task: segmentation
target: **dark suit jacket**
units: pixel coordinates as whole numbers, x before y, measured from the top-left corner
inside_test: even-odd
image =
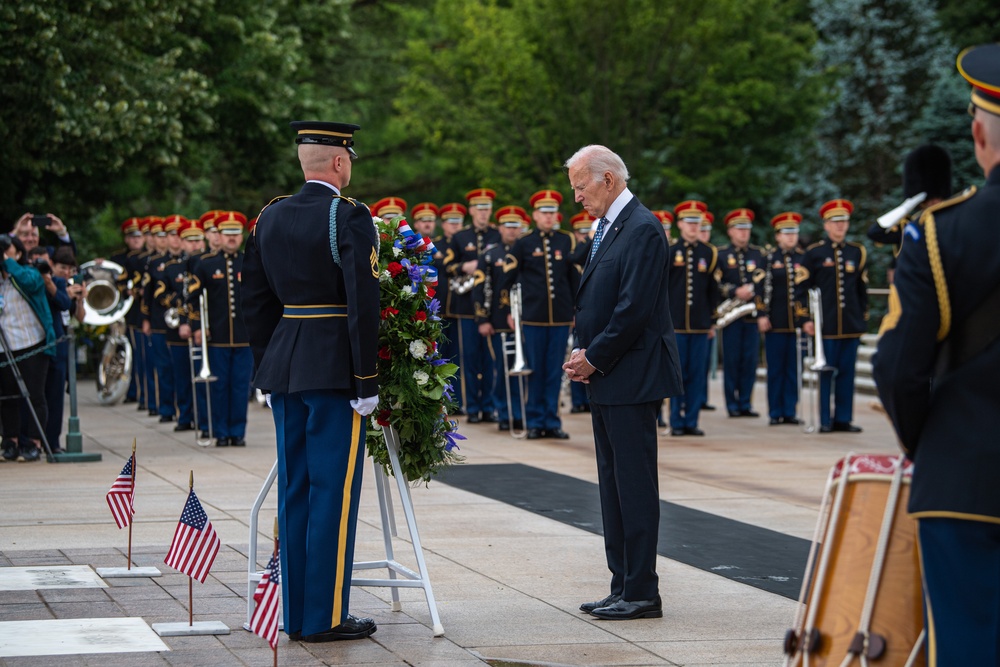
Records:
[[[624,405],[655,401],[682,393],[682,384],[678,353],[668,306],[668,259],[667,244],[660,221],[634,196],[614,222],[608,226],[595,255],[585,267],[577,294],[575,347],[585,348],[588,361],[598,369],[590,378],[591,399],[595,402],[608,405]]]

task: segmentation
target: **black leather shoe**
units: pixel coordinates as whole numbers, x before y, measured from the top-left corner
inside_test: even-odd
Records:
[[[605,620],[628,620],[644,618],[662,618],[662,607],[661,600],[658,596],[651,600],[637,601],[631,602],[620,599],[609,606],[597,608],[590,612],[593,616]]]
[[[2,458],[7,461],[15,461],[19,455],[17,442],[12,439],[5,439],[2,443]]]
[[[744,417],[750,417],[754,418],[759,417],[759,413],[756,412],[750,409],[744,409],[739,412],[739,416]]]
[[[596,609],[609,606],[617,602],[621,599],[621,596],[617,594],[610,594],[610,595],[601,600],[592,602],[586,602],[580,605],[579,609],[584,612],[589,613],[593,612]]]
[[[737,418],[742,416],[740,412],[736,411],[729,411],[727,415],[731,418]]]
[[[671,436],[675,437],[679,437],[687,435],[687,431],[684,427],[679,429],[671,429]]]
[[[137,399],[133,397],[134,398],[130,398],[126,397],[127,398],[123,399],[122,403],[125,404],[137,403]]]
[[[207,430],[202,430],[199,435],[200,438],[204,440],[210,439],[211,435],[209,431]]]
[[[148,410],[148,416],[153,417],[158,417],[159,415],[158,410],[154,408]]]
[[[467,419],[467,423],[473,424],[480,423],[482,420],[478,413],[474,413],[469,415]]]
[[[216,441],[215,446],[218,447],[228,447],[229,445],[229,439],[227,438],[218,438]]]
[[[174,419],[173,415],[163,415],[159,417],[159,423],[169,423],[174,421]]]
[[[857,433],[862,432],[862,428],[852,424],[848,422],[834,422],[832,425],[832,430],[838,432],[842,432]]]
[[[584,406],[580,405],[573,405],[570,411],[571,414],[577,414],[586,412],[586,408]]]
[[[335,627],[323,632],[301,637],[301,641],[311,643],[328,642],[342,640],[349,640],[366,638],[375,633],[378,628],[372,618],[358,618],[348,614],[347,620]]]
[[[706,403],[706,404],[702,405],[701,410],[710,411],[715,411],[717,408],[713,405],[712,405]]]
[[[184,432],[194,430],[194,425],[190,423],[179,423],[172,429],[176,432]]]
[[[527,439],[539,439],[543,437],[542,430],[537,428],[528,429],[526,436]]]
[[[770,426],[779,425],[785,422],[780,418],[770,418],[769,423]]]
[[[554,429],[547,429],[544,433],[545,437],[558,439],[565,440],[570,438],[569,434],[559,427]]]
[[[492,413],[484,412],[481,417],[481,423],[495,423],[498,421]]]
[[[450,415],[457,416],[464,416],[467,414],[465,409],[459,407],[455,409],[455,411],[450,413]]]
[[[518,430],[522,430],[524,428],[523,421],[520,419],[517,419],[513,420],[513,428]]]
[[[704,436],[706,432],[696,427],[686,427],[684,430],[686,435],[695,436]]]
[[[831,433],[833,430],[831,426],[829,425],[821,425],[819,429],[820,434],[821,433]]]
[[[801,421],[795,417],[785,417],[781,419],[783,424],[794,425],[800,425]]]
[[[294,631],[296,632],[288,633],[289,640],[292,641],[299,641],[303,638],[302,637],[301,631]]]
[[[246,443],[245,438],[235,437],[229,437],[229,446],[234,447],[245,447]]]
[[[499,422],[498,423],[498,430],[501,431],[505,431],[505,432],[510,430],[510,425],[509,421],[501,421]]]
[[[140,404],[136,407],[137,411],[142,412],[147,411],[146,405]]]

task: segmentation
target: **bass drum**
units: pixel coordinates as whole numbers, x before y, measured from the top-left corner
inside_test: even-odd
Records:
[[[133,364],[133,352],[126,333],[125,316],[133,303],[132,281],[128,279],[124,268],[115,262],[99,259],[82,264],[73,282],[86,286],[84,323],[95,326],[109,326],[97,373],[98,402],[103,405],[117,404],[126,395],[130,383]]]

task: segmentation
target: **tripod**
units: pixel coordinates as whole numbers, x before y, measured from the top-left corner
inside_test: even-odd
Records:
[[[31,414],[38,431],[48,462],[54,462],[55,460],[46,437],[44,426],[40,423],[38,416],[30,399],[30,395],[18,366],[9,345],[5,332],[0,327],[0,342],[6,362],[12,371],[20,393],[16,395],[0,396],[0,400],[12,400],[18,398],[24,399]],[[43,354],[43,350],[39,350],[37,354]]]

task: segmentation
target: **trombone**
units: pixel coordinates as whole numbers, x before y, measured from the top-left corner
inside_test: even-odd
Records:
[[[205,386],[207,416],[209,437],[207,440],[201,437],[201,431],[196,428],[196,444],[203,447],[209,446],[214,433],[212,418],[211,392],[208,383],[216,381],[217,377],[211,374],[209,366],[208,346],[209,330],[207,289],[203,289],[199,306],[200,319],[202,324],[201,331],[201,344],[196,346],[192,337],[188,339],[191,370],[195,422],[197,428],[198,414],[197,385],[202,382]],[[200,361],[200,371],[195,373],[195,361]]]
[[[514,326],[511,334],[506,333],[502,334],[502,348],[505,386],[504,387],[508,410],[508,418],[509,432],[512,437],[520,439],[526,437],[526,411],[524,377],[532,373],[532,369],[527,368],[523,352],[521,321],[521,289],[520,284],[515,284],[510,290],[510,308]],[[511,376],[517,378],[522,419],[522,429],[514,429],[515,420],[513,415],[510,383]],[[514,353],[514,361],[512,367],[509,361],[510,353]]]
[[[809,308],[814,327],[814,333],[812,337],[804,336],[800,328],[796,329],[799,405],[801,405],[804,381],[803,376],[804,366],[808,363],[808,369],[812,372],[809,415],[808,423],[803,419],[803,432],[812,433],[816,431],[817,414],[819,410],[819,401],[817,397],[820,389],[820,372],[835,370],[828,366],[822,340],[822,325],[823,321],[821,289],[813,287],[808,290]]]

